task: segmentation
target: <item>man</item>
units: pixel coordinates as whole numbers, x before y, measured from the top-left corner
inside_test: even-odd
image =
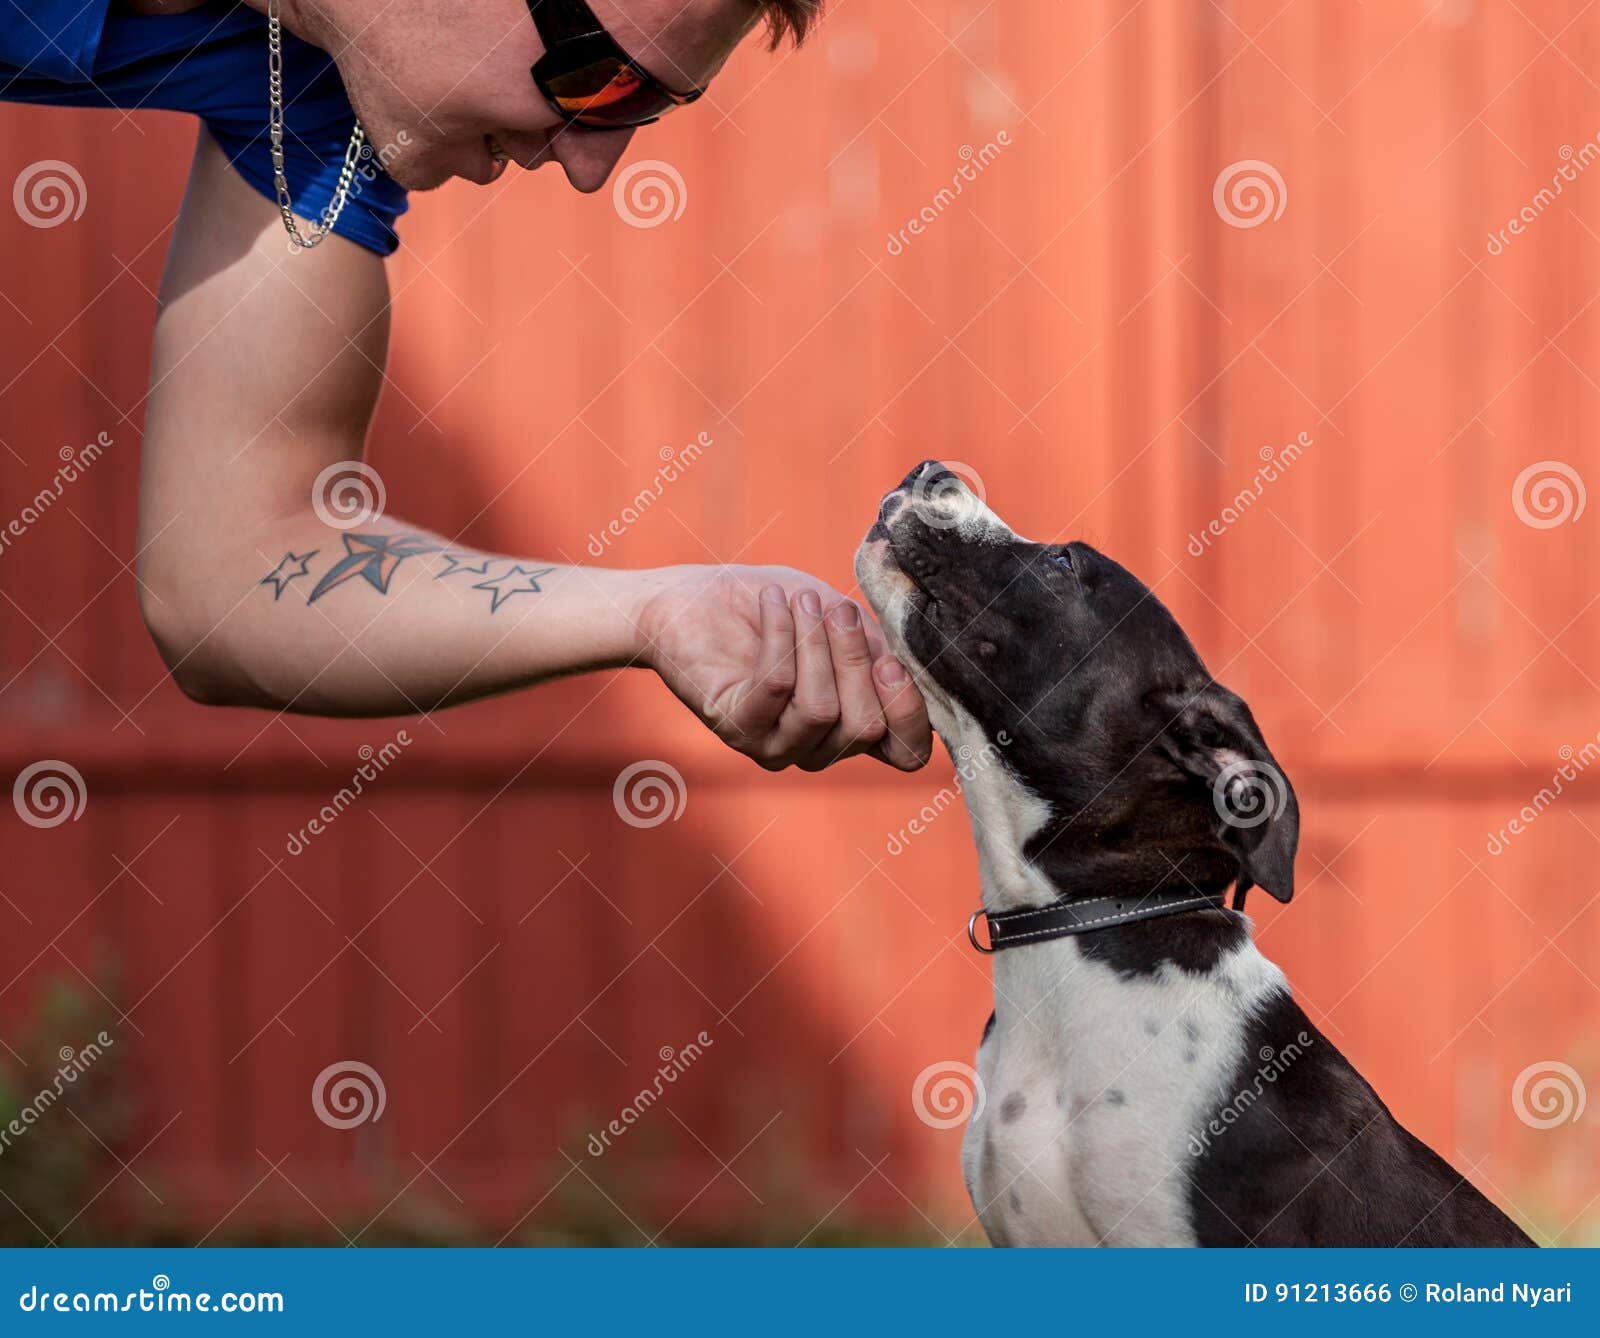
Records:
[[[788,568],[700,567],[618,572],[473,551],[386,514],[347,527],[326,481],[362,453],[387,358],[388,291],[383,263],[408,189],[429,189],[456,175],[487,185],[512,161],[527,169],[558,161],[573,187],[589,193],[602,187],[639,124],[693,100],[757,23],[799,41],[821,0],[398,0],[281,0],[281,36],[272,26],[280,0],[0,0],[0,98],[66,105],[155,107],[196,112],[203,124],[161,288],[142,464],[138,570],[144,618],[178,683],[194,700],[342,716],[424,711],[594,668],[646,665],[724,741],[768,768],[819,768],[862,751],[908,771],[926,762],[932,741],[920,697],[870,619],[826,584]]]

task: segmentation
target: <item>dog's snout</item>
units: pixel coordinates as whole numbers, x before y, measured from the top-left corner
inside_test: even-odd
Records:
[[[981,478],[969,466],[929,459],[915,466],[895,489],[883,498],[871,537],[881,538],[913,528],[952,532],[949,541],[992,542],[1014,539],[1018,536],[986,505]]]
[[[938,495],[936,491],[954,486],[958,488],[962,485],[961,479],[940,461],[931,459],[922,462],[912,468],[897,487],[882,498],[877,521],[887,525],[907,502]]]
[[[958,499],[972,495],[967,480],[939,460],[929,459],[912,468],[898,486],[884,497],[880,505],[878,519],[880,523],[887,525],[901,512],[923,512],[931,506],[934,510],[946,509],[953,503],[960,505]]]
[[[925,490],[941,484],[950,479],[954,479],[959,483],[959,478],[938,459],[928,459],[918,464],[910,470],[899,486],[900,491],[919,489]]]

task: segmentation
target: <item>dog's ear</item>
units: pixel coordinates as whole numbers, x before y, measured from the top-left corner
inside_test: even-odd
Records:
[[[1293,788],[1271,754],[1245,702],[1214,681],[1193,692],[1158,692],[1147,700],[1152,710],[1161,713],[1160,748],[1179,768],[1207,785],[1219,822],[1218,835],[1239,859],[1239,891],[1259,885],[1282,903],[1291,900],[1299,825],[1298,804]]]

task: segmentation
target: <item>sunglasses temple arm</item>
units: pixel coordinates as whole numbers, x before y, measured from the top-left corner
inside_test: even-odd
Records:
[[[547,45],[558,42],[602,33],[606,30],[585,0],[525,0],[529,13]]]

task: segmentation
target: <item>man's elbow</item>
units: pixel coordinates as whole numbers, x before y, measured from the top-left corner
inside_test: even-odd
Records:
[[[231,647],[220,626],[210,621],[198,602],[188,592],[171,590],[159,591],[143,579],[140,583],[140,605],[144,622],[174,682],[189,700],[209,706],[240,706],[268,704],[254,687],[235,649]]]

